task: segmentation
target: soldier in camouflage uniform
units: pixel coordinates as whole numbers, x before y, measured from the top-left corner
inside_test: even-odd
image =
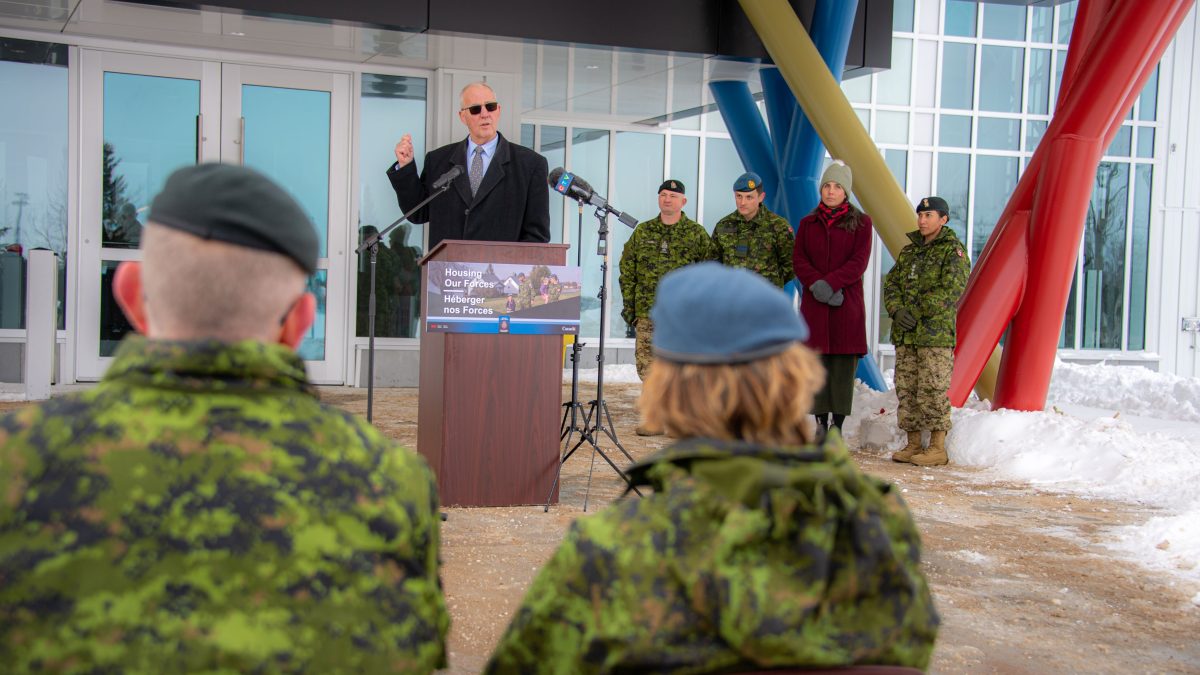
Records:
[[[712,234],[715,250],[715,260],[729,266],[751,269],[781,288],[793,279],[792,256],[794,241],[794,231],[785,219],[769,210],[763,202],[765,195],[760,177],[751,171],[739,177],[734,184],[736,211],[722,218],[715,227]]]
[[[951,425],[951,407],[947,394],[950,385],[956,336],[957,305],[970,275],[970,261],[954,231],[947,227],[949,206],[941,197],[928,197],[917,204],[918,230],[907,234],[912,243],[904,247],[884,280],[883,299],[885,310],[892,319],[892,340],[896,350],[895,387],[899,401],[898,425],[908,436],[907,445],[891,457],[896,461],[931,466],[949,463],[944,440]],[[922,447],[921,431],[931,431],[928,448]]]
[[[549,302],[553,303],[560,300],[561,296],[562,287],[557,275],[552,274],[549,278]]]
[[[630,468],[631,481],[654,490],[642,499],[625,499],[590,517],[577,520],[532,585],[486,668],[486,673],[739,672],[784,668],[885,664],[924,668],[929,664],[939,621],[920,563],[920,541],[914,522],[896,487],[859,472],[835,429],[817,446],[809,407],[824,375],[816,355],[801,343],[808,332],[788,297],[755,274],[703,262],[664,276],[654,308],[656,361],[643,388],[639,405],[646,422],[662,426],[681,442]],[[764,401],[755,392],[786,392]]]
[[[711,240],[703,226],[687,217],[683,210],[687,202],[684,183],[670,178],[661,184],[658,194],[660,213],[653,219],[639,224],[624,246],[619,266],[619,280],[623,302],[621,316],[628,326],[635,330],[635,357],[638,376],[644,381],[652,357],[651,350],[653,327],[649,315],[659,281],[666,273],[689,264],[714,259],[714,253]]]
[[[518,311],[531,308],[533,303],[533,289],[531,281],[524,273],[519,273],[517,278],[518,286],[516,309]]]
[[[131,323],[148,337],[132,335],[122,342],[102,382],[86,392],[53,399],[0,417],[0,650],[2,672],[174,673],[195,672],[326,673],[429,672],[446,664],[444,644],[449,621],[438,577],[438,500],[432,474],[420,457],[392,443],[365,421],[319,402],[296,351],[314,317],[315,303],[304,282],[315,271],[319,247],[316,232],[297,203],[261,175],[241,167],[207,164],[179,170],[154,201],[143,239],[144,263],[122,263],[113,290]]]

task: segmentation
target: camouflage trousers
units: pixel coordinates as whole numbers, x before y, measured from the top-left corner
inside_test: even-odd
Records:
[[[899,402],[898,411],[898,426],[905,431],[949,431],[951,426],[951,407],[948,395],[953,365],[953,347],[924,347],[901,345],[896,347],[896,357],[894,382]]]
[[[651,343],[653,332],[653,322],[648,318],[640,318],[635,320],[636,337],[635,342],[635,360],[636,368],[639,378],[644,381],[648,372],[649,365],[654,360]]]

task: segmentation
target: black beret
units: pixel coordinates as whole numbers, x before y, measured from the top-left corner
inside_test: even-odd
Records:
[[[226,164],[206,163],[179,169],[168,178],[162,191],[154,198],[147,220],[160,225],[185,232],[198,237],[286,255],[308,274],[315,273],[320,249],[316,228],[298,203],[276,183],[254,169]]]
[[[669,179],[660,184],[659,192],[666,190],[679,193],[680,194],[685,194],[685,185],[681,182],[673,179]]]
[[[943,215],[949,215],[949,208],[947,203],[943,198],[935,196],[930,196],[920,201],[916,207],[916,212],[919,213],[923,211],[936,211]]]

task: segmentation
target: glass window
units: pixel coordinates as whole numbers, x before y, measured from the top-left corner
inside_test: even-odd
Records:
[[[1015,157],[1006,157],[979,155],[976,159],[975,191],[974,196],[975,203],[973,216],[974,224],[971,243],[971,261],[977,261],[983,249],[1017,184],[1019,173],[1019,160]]]
[[[596,221],[585,212],[583,225],[583,236],[580,242],[572,242],[568,260],[575,260],[582,243],[581,336],[596,337],[600,335],[600,306],[595,294],[600,287],[602,258],[597,254],[598,238],[598,227]],[[577,128],[572,130],[571,141],[571,169],[576,175],[585,176],[597,191],[607,191],[608,181],[609,131]],[[620,253],[612,250],[610,241],[610,255],[614,257]],[[610,218],[610,231],[615,221]]]
[[[1064,45],[1069,44],[1077,9],[1077,2],[1073,1],[1059,5],[1058,10],[1059,14],[1058,23],[1058,34],[1057,43]]]
[[[1030,38],[1033,42],[1048,43],[1052,42],[1053,22],[1053,17],[1054,11],[1053,7],[1036,6],[1031,8],[1031,33]]]
[[[842,89],[848,100],[853,103],[869,103],[871,94],[871,77],[859,76],[843,80],[841,84]]]
[[[114,354],[119,343],[126,334],[134,332],[134,328],[129,322],[117,303],[112,289],[116,271],[121,262],[104,259],[101,263],[99,323],[100,321],[99,338],[99,354],[106,357]]]
[[[542,61],[540,73],[540,97],[537,107],[545,110],[566,111],[568,68],[568,48],[564,46],[546,44],[541,46],[542,54]]]
[[[1077,327],[1076,323],[1077,317],[1078,274],[1074,274],[1072,279],[1072,283],[1070,291],[1062,329],[1060,334],[1059,349],[1077,349],[1076,335]]]
[[[535,146],[535,125],[531,124],[521,124],[520,136],[520,144],[531,149]]]
[[[573,79],[573,89],[571,99],[571,109],[578,113],[590,113],[607,114],[611,112],[612,73],[612,49],[581,47],[575,47],[574,52]]]
[[[876,127],[875,140],[880,143],[907,144],[908,140],[908,114],[902,112],[884,111],[876,112]]]
[[[942,115],[939,136],[940,146],[969,148],[971,144],[972,118],[967,116],[949,115]]]
[[[870,119],[871,115],[870,110],[861,108],[854,108],[854,111],[864,129],[870,129]]]
[[[710,138],[705,140],[705,166],[703,212],[700,222],[711,232],[720,219],[734,211],[733,194],[733,183],[746,170],[730,139]]]
[[[1030,53],[1030,64],[1028,96],[1026,103],[1026,112],[1033,114],[1049,114],[1049,90],[1050,80],[1051,50],[1039,49],[1032,49]]]
[[[980,117],[979,122],[979,127],[977,143],[977,147],[984,149],[1011,150],[1015,151],[1020,149],[1020,119]]]
[[[1024,49],[1018,48],[985,45],[982,52],[981,67],[981,82],[986,82],[988,86],[980,86],[980,110],[1017,113],[1021,112],[1021,93],[1023,82],[1023,69]]]
[[[1112,156],[1128,157],[1131,153],[1132,133],[1132,128],[1127,125],[1122,125],[1119,129],[1112,142],[1105,154]]]
[[[632,52],[620,51],[618,57],[617,114],[622,115],[630,115],[642,119],[662,116],[667,113],[667,58],[663,55],[640,52]]]
[[[546,158],[549,169],[565,166],[566,138],[566,128],[558,126],[541,126],[541,143],[538,151]],[[549,193],[550,207],[550,224],[551,242],[556,243],[562,243],[564,235],[564,210],[569,210],[573,213],[577,213],[577,208],[570,208],[569,202],[547,185]],[[578,235],[573,231],[570,237],[570,241],[579,241]],[[572,224],[577,225],[574,218]]]
[[[1157,65],[1139,97],[1138,106],[1139,110],[1138,119],[1144,121],[1155,121],[1159,74],[1159,68]]]
[[[1082,348],[1120,349],[1122,345],[1123,326],[1125,251],[1129,177],[1129,165],[1125,163],[1102,162],[1097,173],[1095,186],[1086,219],[1083,262],[1083,317]]]
[[[941,2],[923,1],[918,4],[918,10],[919,32],[928,35],[940,35],[939,25]]]
[[[316,317],[303,339],[297,351],[300,357],[305,360],[324,360],[326,351],[326,323],[328,270],[320,269],[307,279],[307,292],[312,293],[316,300]]]
[[[527,112],[537,107],[536,102],[537,72],[537,61],[538,47],[536,42],[526,41],[523,46],[522,59],[522,111]]]
[[[1026,143],[1025,152],[1032,152],[1036,149],[1045,133],[1048,123],[1042,120],[1028,120],[1026,123]]]
[[[933,114],[925,113],[915,113],[914,118],[913,133],[915,145],[924,146],[928,147],[934,145],[934,122],[935,118]]]
[[[1067,54],[1065,50],[1057,50],[1055,61],[1055,74],[1053,96],[1057,103],[1057,99],[1060,95],[1060,91],[1062,86],[1062,80]]]
[[[913,94],[913,103],[917,106],[927,108],[934,108],[937,104],[935,94],[935,84],[938,72],[937,65],[938,43],[930,40],[919,40],[917,50],[917,56],[913,75],[916,85]]]
[[[667,177],[682,181],[685,187],[689,201],[684,210],[690,217],[708,226],[710,230],[715,223],[706,223],[701,219],[697,210],[699,190],[699,153],[700,141],[699,137],[675,135],[671,140],[671,148],[670,169]]]
[[[975,46],[971,44],[953,43],[945,43],[943,52],[941,90],[941,107],[946,108],[971,110],[973,106],[975,55]]]
[[[663,179],[662,172],[664,164],[664,136],[660,134],[635,132],[616,132],[614,144],[615,160],[614,190],[610,198],[615,207],[632,215],[640,221],[649,220],[658,214],[656,189]],[[611,277],[613,290],[609,307],[610,325],[609,337],[621,338],[625,336],[626,325],[620,315],[623,299],[619,278],[619,264],[624,245],[633,231],[615,219],[610,219],[612,272]],[[683,185],[688,190],[688,182]]]
[[[944,198],[950,207],[950,219],[948,224],[963,242],[967,242],[966,222],[969,208],[970,168],[970,156],[966,154],[950,153],[938,153],[937,185],[936,194]]]
[[[893,32],[911,32],[913,29],[914,15],[914,0],[893,0]]]
[[[58,253],[58,329],[65,329],[68,198],[68,86],[67,49],[65,45],[14,40],[8,40],[13,46],[20,45],[22,50],[5,51],[0,63],[0,91],[20,93],[21,105],[5,105],[0,131],[0,194],[3,218],[0,228],[0,329],[24,329],[25,322],[27,255],[34,248],[48,248]],[[22,62],[8,59],[37,54],[36,62]]]
[[[991,39],[1021,41],[1025,40],[1025,7],[1021,5],[987,3],[980,6],[984,7],[983,26],[983,37]]]
[[[907,151],[896,149],[886,149],[884,152],[885,162],[902,191],[906,189]]]
[[[877,234],[874,242],[875,248],[879,251],[880,275],[877,281],[876,298],[883,298],[883,281],[890,270],[894,267],[895,261],[887,247],[883,245],[881,237]],[[891,318],[887,313],[882,300],[878,301],[878,339],[881,344],[890,344],[890,331],[892,323]]]
[[[910,98],[912,59],[912,40],[895,37],[892,42],[891,68],[878,75],[876,98],[878,103],[898,105],[908,105]]]
[[[1151,127],[1139,127],[1137,134],[1137,156],[1140,158],[1153,158],[1154,153],[1155,129]]]
[[[948,36],[975,37],[976,33],[976,12],[978,5],[973,0],[948,0],[945,7],[945,25],[944,34]]]
[[[703,106],[704,59],[673,56],[675,66],[673,71],[672,98],[672,113],[680,113],[684,111],[694,111],[693,113],[679,119],[673,120],[671,124],[672,128],[695,130],[700,129],[698,109]]]
[[[427,81],[423,78],[385,75],[363,74],[360,107],[359,160],[359,241],[385,228],[402,215],[389,180],[382,168],[394,161],[393,148],[399,134],[408,133],[412,137],[414,156],[423,162],[426,148]],[[376,303],[375,336],[380,337],[419,337],[420,294],[418,262],[424,249],[424,227],[403,223],[386,235],[376,253]],[[365,254],[359,257],[357,269],[356,336],[368,336],[368,305],[370,289],[370,255]]]
[[[1148,245],[1151,210],[1152,166],[1143,164],[1135,166],[1135,185],[1133,219],[1133,228],[1131,234],[1130,279],[1130,303],[1128,331],[1129,335],[1127,348],[1131,350],[1145,350],[1145,338],[1148,250]]]

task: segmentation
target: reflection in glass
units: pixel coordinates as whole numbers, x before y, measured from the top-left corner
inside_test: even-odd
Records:
[[[421,298],[419,261],[422,249],[408,241],[419,238],[412,235],[410,224],[404,223],[393,229],[378,245],[375,267],[375,337],[418,337],[420,332],[418,322]],[[368,251],[359,256],[357,278],[356,334],[360,337],[369,336],[370,255]],[[377,227],[369,225],[360,228],[359,243],[378,233]]]
[[[567,259],[573,262],[578,252],[582,254],[581,323],[581,337],[598,337],[600,333],[600,305],[596,294],[600,287],[602,258],[597,254],[598,236],[598,220],[585,211],[584,215],[582,242],[573,241]],[[577,128],[571,131],[572,173],[588,177],[590,184],[598,191],[608,190],[609,131]],[[620,251],[613,251],[610,239],[609,250],[611,260],[615,260]],[[609,227],[625,227],[614,219],[609,218]]]
[[[568,46],[545,44],[540,46],[542,51],[542,60],[540,72],[540,90],[537,107],[545,110],[566,111],[568,68]]]
[[[975,53],[975,46],[970,44],[952,43],[945,43],[943,50],[941,108],[972,109],[973,105]]]
[[[553,126],[541,126],[541,143],[538,151],[546,158],[549,169],[565,166],[566,131],[565,127]],[[550,225],[551,241],[555,243],[563,243],[564,210],[568,207],[567,201],[560,195],[548,186],[549,196]],[[573,227],[570,240],[578,241]],[[577,225],[577,218],[573,217],[570,222],[573,226]],[[577,208],[570,208],[571,213],[577,215]],[[575,259],[573,255],[568,264],[575,264]]]
[[[746,171],[730,139],[708,138],[706,142],[705,151],[706,155],[704,185],[704,199],[703,212],[700,221],[711,232],[719,220],[735,210],[733,199],[733,185],[738,176]]]
[[[1151,127],[1140,127],[1138,130],[1137,143],[1137,156],[1140,158],[1153,158],[1154,152],[1155,130]]]
[[[242,114],[246,120],[243,142],[245,166],[254,168],[275,180],[299,203],[316,227],[320,242],[320,257],[327,257],[328,241],[330,149],[330,92],[254,85],[242,85]],[[394,148],[394,140],[387,147]],[[376,166],[387,166],[388,161]]]
[[[1054,91],[1053,97],[1057,100],[1062,84],[1062,78],[1067,55],[1065,50],[1057,50],[1055,57],[1055,68]]]
[[[1019,150],[1020,142],[1020,119],[980,117],[979,122],[979,128],[977,146],[982,149]]]
[[[1122,325],[1127,206],[1128,202],[1129,167],[1127,163],[1102,162],[1097,172],[1095,186],[1086,218],[1083,258],[1083,315],[1082,348],[1120,349],[1123,335]]]
[[[1048,43],[1052,42],[1053,22],[1054,11],[1053,7],[1047,7],[1037,6],[1029,8],[1032,14],[1030,39],[1034,42]]]
[[[574,47],[573,88],[570,102],[571,110],[577,113],[588,113],[607,114],[611,112],[612,74],[612,49],[581,47]]]
[[[985,45],[982,52],[981,63],[981,81],[988,85],[981,87],[979,107],[982,111],[1021,113],[1021,92],[1023,80],[1023,69],[1024,49],[1018,48]]]
[[[660,134],[633,132],[616,132],[614,147],[615,161],[614,191],[610,197],[616,207],[636,217],[640,222],[652,219],[658,214],[657,195],[656,189],[662,181],[662,171],[664,164],[664,136]],[[623,298],[618,276],[619,260],[625,244],[633,230],[613,219],[610,223],[611,230],[612,286],[610,306],[610,328],[609,337],[621,338],[625,336],[626,324],[620,316]],[[695,185],[684,182],[685,189],[691,189],[693,197]]]
[[[535,146],[535,137],[536,127],[532,124],[522,124],[520,130],[521,135],[520,144],[531,149]]]
[[[1059,5],[1058,10],[1058,32],[1057,43],[1064,45],[1069,44],[1077,9],[1077,2],[1073,1]]]
[[[538,44],[533,41],[527,41],[523,44],[522,53],[522,112],[527,112],[536,108],[537,64]]]
[[[675,55],[673,59],[674,66],[671,105],[673,113],[697,109],[703,105],[704,60]],[[671,127],[676,129],[699,130],[699,113],[671,121]]]
[[[700,218],[697,210],[699,190],[699,153],[700,139],[697,137],[674,135],[671,140],[671,149],[670,168],[667,177],[682,181],[688,192],[689,203],[684,210],[693,220],[705,224]],[[712,229],[713,224],[709,224],[708,229]]]
[[[1049,114],[1049,95],[1051,51],[1044,49],[1031,49],[1030,54],[1030,64],[1028,97],[1026,105],[1026,112],[1033,114]]]
[[[972,37],[976,36],[976,10],[978,6],[973,0],[948,0],[945,6],[945,25],[944,34],[948,36]]]
[[[913,28],[914,14],[914,0],[894,0],[893,5],[893,32],[912,32]]]
[[[972,263],[977,262],[983,249],[1017,184],[1019,173],[1019,165],[1018,158],[980,155],[976,159],[976,169],[974,199],[974,224],[970,251]]]
[[[1130,305],[1128,330],[1129,334],[1127,350],[1141,350],[1145,348],[1146,301],[1147,282],[1148,244],[1151,212],[1152,166],[1143,164],[1135,167],[1135,185],[1130,264]]]
[[[1060,334],[1059,349],[1077,349],[1076,333],[1077,329],[1076,322],[1077,316],[1078,274],[1074,274],[1072,278],[1072,283],[1065,312],[1063,326]]]
[[[303,360],[320,361],[325,359],[327,291],[327,270],[321,269],[308,279],[306,290],[314,295],[316,299],[316,314],[313,324],[309,329],[297,351]]]
[[[1026,124],[1026,137],[1025,152],[1032,152],[1036,149],[1045,133],[1048,123],[1043,120],[1028,120]]]
[[[1025,7],[1021,5],[1015,5],[989,3],[982,5],[984,9],[983,24],[983,37],[991,39],[1022,41],[1025,39]]]
[[[884,152],[885,162],[902,191],[906,190],[907,151],[895,149],[886,149]]]
[[[115,274],[120,262],[116,261],[101,261],[99,329],[99,357],[112,357],[120,341],[126,334],[135,332],[134,328],[128,321],[117,303],[112,291]]]
[[[912,40],[901,38],[895,38],[892,42],[892,49],[891,68],[877,75],[877,89],[876,93],[877,103],[901,105],[907,105],[910,100],[912,61]]]
[[[1122,125],[1119,129],[1108,149],[1107,149],[1105,155],[1127,157],[1131,154],[1132,134],[1132,128],[1127,125]]]
[[[1138,107],[1139,107],[1138,119],[1144,121],[1156,121],[1158,83],[1160,66],[1156,66],[1139,97]]]
[[[971,136],[972,118],[967,116],[947,115],[942,115],[939,133],[940,146],[969,148],[971,144]]]
[[[106,72],[103,79],[104,137],[102,167],[102,243],[106,248],[138,248],[143,221],[151,200],[161,189],[171,172],[197,161],[197,120],[200,102],[200,83],[195,80]]]
[[[658,117],[667,113],[667,56],[644,52],[619,51],[618,59],[617,114],[635,116],[639,118]]]
[[[0,307],[0,329],[21,329],[25,327],[27,252],[38,247],[54,250],[59,256],[58,329],[65,329],[68,169],[68,84],[67,51],[65,46],[31,41],[9,40],[7,45],[24,47],[24,53],[40,55],[37,63],[9,61],[10,55],[0,50],[0,91],[21,93],[21,104],[5,106],[0,127]]]
[[[963,243],[967,242],[966,222],[969,209],[970,165],[970,158],[968,154],[948,153],[938,153],[937,185],[936,194],[946,200],[950,209],[950,219],[947,225],[953,229]]]

